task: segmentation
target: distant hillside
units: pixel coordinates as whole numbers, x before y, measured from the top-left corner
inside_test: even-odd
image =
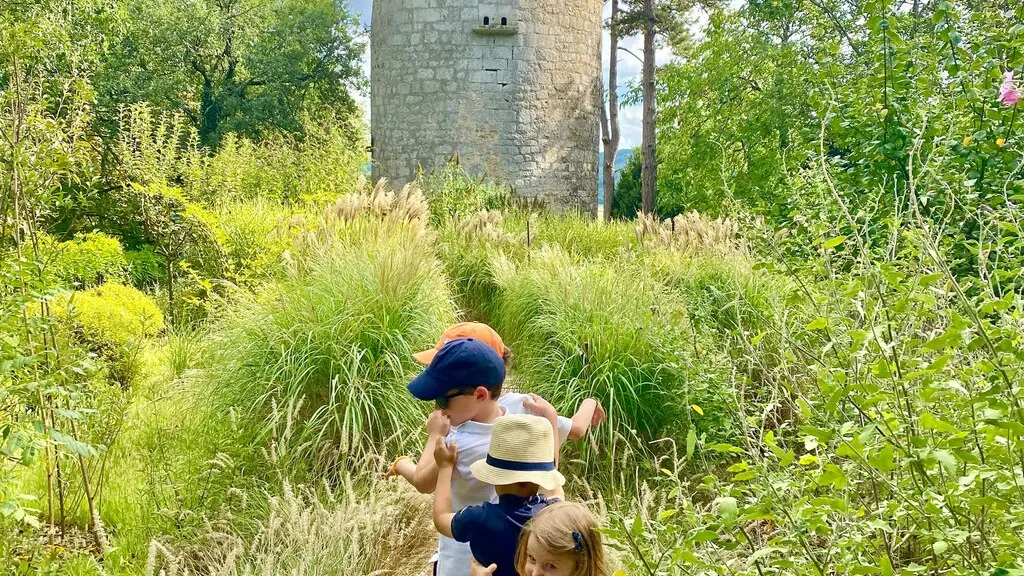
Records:
[[[614,167],[616,180],[618,182],[620,170],[625,167],[634,152],[634,148],[624,148],[617,151]],[[603,151],[599,153],[598,168],[598,205],[602,204],[603,188]]]

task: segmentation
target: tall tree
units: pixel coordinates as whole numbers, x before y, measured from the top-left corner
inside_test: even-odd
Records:
[[[301,132],[303,113],[326,110],[347,115],[357,109],[348,91],[361,85],[362,77],[359,61],[363,48],[356,35],[356,24],[345,3],[332,0],[141,0],[127,3],[124,9],[130,14],[126,32],[116,41],[113,53],[97,83],[103,105],[109,109],[124,103],[147,101],[160,108],[184,112],[197,128],[203,144],[215,145],[222,134],[230,131],[257,138],[271,131]]]
[[[656,197],[657,173],[655,121],[656,106],[655,97],[655,73],[656,63],[655,40],[656,28],[654,0],[643,0],[643,62],[642,85],[643,93],[642,132],[642,211],[646,214],[652,214],[656,208]]]
[[[601,111],[601,120],[603,151],[603,218],[606,222],[611,220],[615,188],[614,168],[620,140],[620,127],[618,115],[618,88],[617,67],[619,30],[617,24],[619,16],[619,0],[611,0],[611,11],[609,23],[609,73],[607,107],[602,102]]]

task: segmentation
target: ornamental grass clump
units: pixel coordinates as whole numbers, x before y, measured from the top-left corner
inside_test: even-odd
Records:
[[[499,290],[495,324],[516,352],[516,369],[528,379],[530,389],[547,398],[562,411],[572,411],[585,397],[596,397],[606,406],[611,426],[604,429],[604,442],[609,445],[615,432],[630,436],[635,429],[643,439],[652,440],[678,428],[686,401],[687,378],[683,369],[684,342],[689,331],[685,308],[668,298],[665,287],[628,262],[574,259],[563,248],[547,246],[534,252],[528,263],[497,256],[493,264],[495,280]]]
[[[211,409],[223,415],[235,409],[243,444],[252,452],[265,445],[276,405],[292,406],[301,401],[303,408],[295,423],[294,449],[289,456],[297,466],[309,466],[314,473],[333,473],[349,458],[387,450],[409,449],[422,425],[426,407],[412,399],[404,385],[415,368],[411,353],[434,344],[438,334],[455,321],[455,311],[445,276],[421,227],[424,212],[416,213],[416,194],[395,195],[392,200],[379,200],[376,205],[388,208],[381,213],[363,196],[366,208],[350,220],[326,218],[319,228],[298,238],[285,273],[253,296],[230,305],[212,329],[210,349],[215,353],[207,373]]]

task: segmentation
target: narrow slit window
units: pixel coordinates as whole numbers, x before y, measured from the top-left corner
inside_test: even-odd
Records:
[[[489,16],[485,16],[483,19],[483,23],[485,26],[490,25],[490,18]]]

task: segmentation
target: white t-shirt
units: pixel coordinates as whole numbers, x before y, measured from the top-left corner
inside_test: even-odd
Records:
[[[492,485],[477,480],[470,471],[470,467],[473,462],[486,458],[493,424],[488,424],[472,421],[468,421],[460,425],[452,428],[446,439],[450,445],[453,441],[458,448],[456,465],[452,476],[452,494],[453,508],[456,512],[468,506],[480,504],[487,501],[497,502],[497,496]],[[469,545],[441,536],[438,557],[437,576],[469,576],[471,553]],[[499,397],[498,402],[502,415],[530,414],[523,403],[530,398],[526,394],[508,393]],[[572,425],[572,419],[558,416],[558,425],[560,442],[564,442],[567,438]]]

